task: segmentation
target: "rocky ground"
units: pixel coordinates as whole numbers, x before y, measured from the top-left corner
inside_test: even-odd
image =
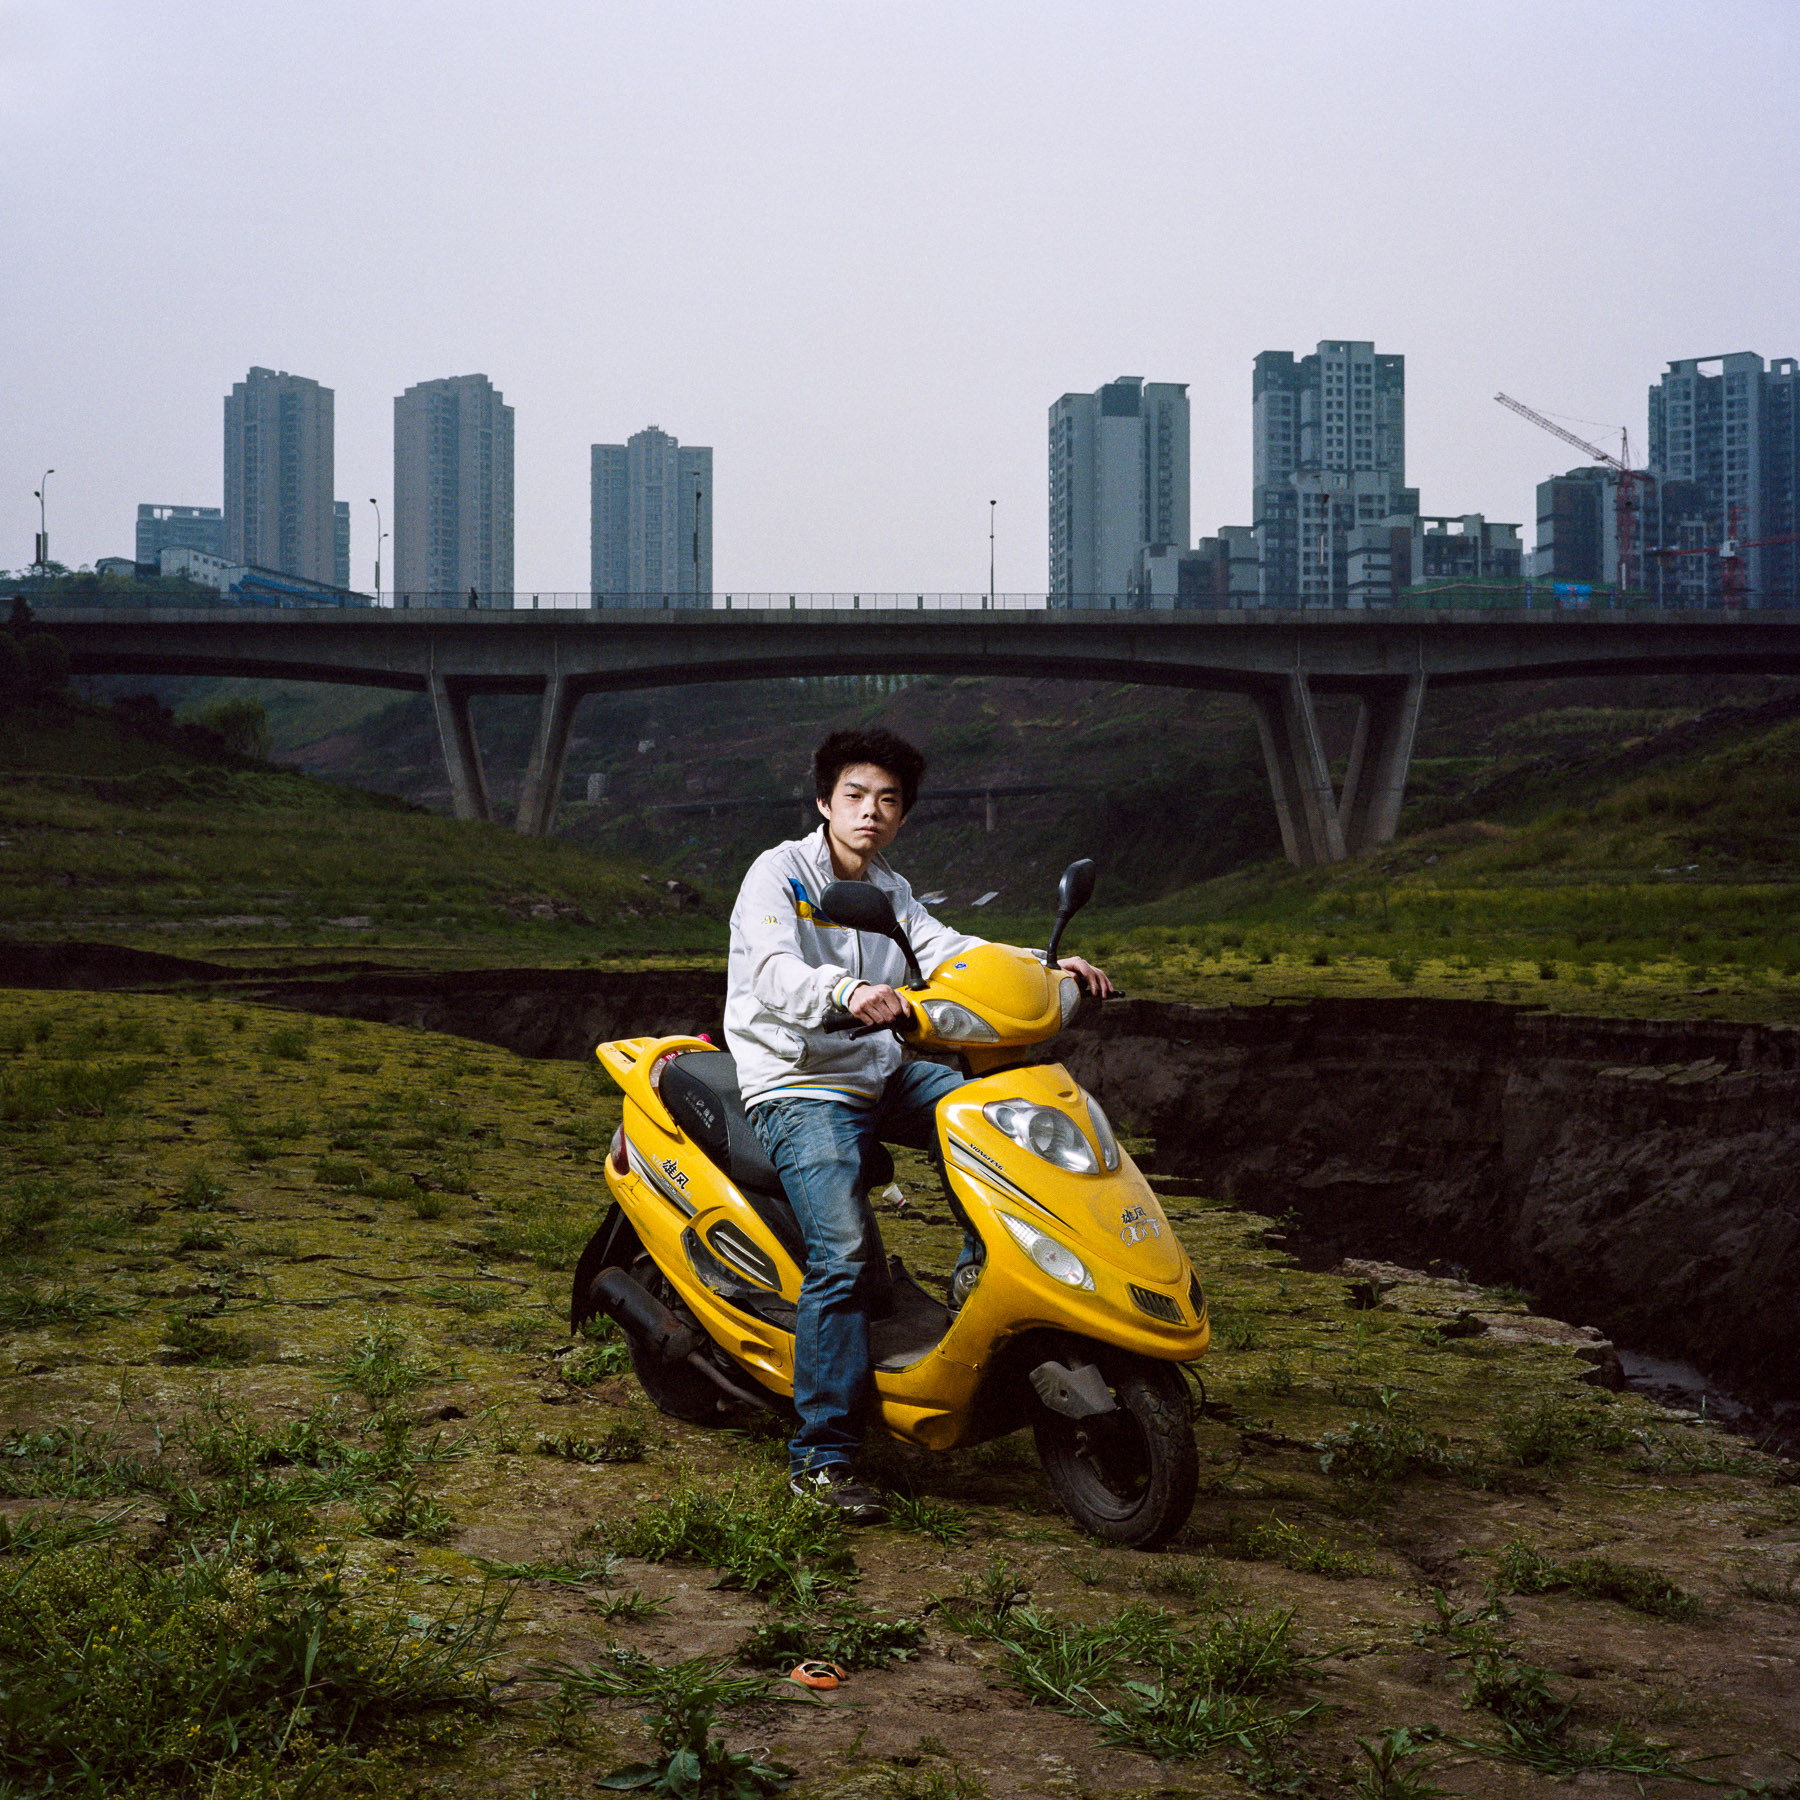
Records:
[[[1300,1269],[1266,1217],[1216,1204],[1198,1181],[1155,1178],[1211,1296],[1216,1340],[1194,1394],[1203,1490],[1187,1531],[1156,1557],[1109,1550],[1071,1530],[1038,1473],[1027,1434],[945,1457],[880,1446],[871,1467],[904,1501],[887,1527],[834,1533],[785,1505],[774,1429],[696,1430],[648,1410],[614,1340],[566,1337],[567,1274],[603,1203],[600,1165],[618,1110],[596,1071],[355,1019],[317,1021],[224,998],[0,992],[0,1135],[4,1141],[0,1490],[0,1654],[14,1711],[0,1726],[0,1778],[73,1782],[84,1759],[105,1792],[572,1795],[625,1762],[663,1757],[642,1714],[655,1702],[664,1736],[785,1761],[800,1795],[1550,1795],[1572,1780],[1597,1795],[1800,1791],[1800,1492],[1794,1467],[1683,1415],[1608,1390],[1605,1344],[1527,1312],[1517,1296],[1371,1263]],[[908,1155],[883,1230],[922,1278],[948,1270],[955,1233],[926,1167]],[[849,1680],[812,1704],[778,1677],[811,1649],[851,1664]]]

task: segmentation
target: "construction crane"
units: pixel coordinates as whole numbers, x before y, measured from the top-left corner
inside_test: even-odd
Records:
[[[1720,597],[1726,606],[1741,606],[1748,600],[1748,563],[1742,552],[1746,550],[1800,542],[1800,533],[1790,533],[1750,540],[1741,539],[1741,506],[1734,500],[1729,508],[1727,533],[1720,544],[1702,547],[1659,549],[1653,552],[1659,559],[1681,556],[1717,556],[1720,560]]]
[[[1621,457],[1616,457],[1559,425],[1549,418],[1502,392],[1493,397],[1498,403],[1586,454],[1596,462],[1612,470],[1617,477],[1616,494],[1616,534],[1620,589],[1631,586],[1634,560],[1636,493],[1639,484],[1651,485],[1655,479],[1650,472],[1630,468],[1628,433],[1621,431]]]

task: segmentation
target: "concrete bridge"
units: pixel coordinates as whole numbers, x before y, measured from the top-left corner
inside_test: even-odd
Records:
[[[1287,858],[1299,866],[1336,862],[1393,838],[1426,685],[1682,671],[1800,673],[1800,620],[1778,612],[1222,612],[717,610],[643,611],[142,610],[40,610],[37,622],[65,642],[76,673],[239,676],[371,685],[428,693],[434,706],[457,818],[489,819],[488,790],[468,710],[475,694],[536,694],[540,716],[515,824],[522,834],[545,835],[553,821],[576,703],[587,693],[680,684],[814,675],[890,673],[1052,677],[1237,691],[1254,709]],[[1343,786],[1334,788],[1313,705],[1318,693],[1355,695],[1361,706]]]

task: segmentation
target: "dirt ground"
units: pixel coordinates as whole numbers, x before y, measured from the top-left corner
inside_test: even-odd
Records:
[[[1407,1795],[1672,1794],[1702,1781],[1726,1793],[1800,1794],[1800,1471],[1706,1424],[1605,1388],[1606,1345],[1528,1313],[1519,1299],[1379,1264],[1308,1275],[1284,1256],[1271,1222],[1162,1182],[1164,1204],[1207,1286],[1216,1335],[1194,1394],[1202,1493],[1182,1537],[1155,1557],[1111,1549],[1074,1531],[1038,1471],[1028,1433],[935,1458],[892,1443],[871,1449],[870,1473],[918,1501],[938,1533],[883,1525],[855,1533],[847,1598],[867,1615],[923,1622],[919,1653],[810,1702],[788,1683],[720,1721],[733,1748],[765,1747],[798,1770],[797,1796]],[[571,1797],[652,1746],[634,1704],[555,1706],[545,1664],[589,1665],[628,1645],[660,1663],[732,1654],[773,1607],[696,1562],[608,1557],[608,1541],[686,1492],[761,1497],[778,1491],[783,1450],[772,1429],[699,1430],[653,1413],[632,1378],[564,1330],[569,1269],[605,1201],[600,1165],[619,1109],[597,1072],[357,1021],[318,1022],[216,1000],[0,992],[0,1111],[10,1328],[0,1353],[0,1511],[16,1521],[53,1504],[121,1517],[121,1545],[153,1557],[166,1527],[161,1501],[138,1494],[54,1503],[33,1488],[23,1447],[49,1429],[140,1457],[179,1456],[183,1421],[229,1418],[275,1427],[323,1416],[345,1437],[370,1430],[378,1408],[352,1377],[375,1332],[412,1372],[399,1392],[422,1495],[449,1514],[438,1529],[384,1537],[352,1499],[316,1508],[317,1556],[340,1565],[348,1605],[433,1619],[480,1595],[511,1589],[492,1672],[496,1702],[459,1747],[388,1770],[385,1793]],[[1181,1761],[1110,1745],[1095,1719],[1028,1699],[1004,1640],[1022,1609],[1072,1625],[1106,1624],[1136,1605],[1163,1609],[1171,1638],[1292,1609],[1293,1668],[1261,1704],[1290,1727]],[[955,1230],[923,1160],[901,1156],[902,1207],[883,1216],[890,1247],[926,1280],[950,1268]],[[1507,1724],[1523,1668],[1563,1712],[1528,1756]],[[1360,1746],[1404,1727],[1423,1748],[1384,1778]],[[55,1068],[136,1071],[112,1097],[72,1079],[42,1104]],[[603,1614],[634,1591],[656,1607],[633,1621]],[[609,1441],[632,1460],[570,1460]]]

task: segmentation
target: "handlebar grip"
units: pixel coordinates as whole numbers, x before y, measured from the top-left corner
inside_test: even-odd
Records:
[[[830,1033],[846,1033],[854,1039],[889,1031],[903,1039],[912,1035],[916,1029],[915,1015],[910,1007],[900,1020],[868,1025],[847,1009],[833,1007],[828,1010],[820,1029]]]

